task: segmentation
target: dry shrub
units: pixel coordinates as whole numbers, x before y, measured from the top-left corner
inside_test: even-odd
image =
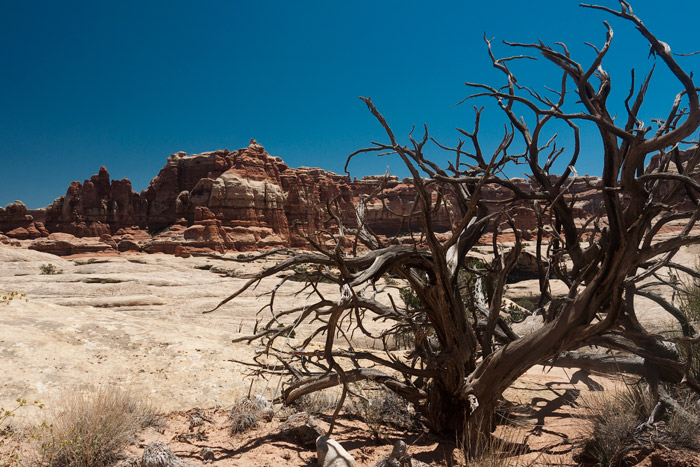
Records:
[[[528,458],[520,456],[529,452],[525,439],[528,432],[526,426],[510,418],[507,411],[501,414],[504,420],[494,433],[481,435],[474,441],[470,441],[467,432],[458,444],[467,465],[477,467],[523,467],[552,465],[540,459],[542,452]]]
[[[633,448],[639,446],[638,441],[641,431],[637,428],[647,420],[653,408],[651,398],[647,392],[638,386],[634,385],[625,387],[618,391],[610,393],[591,393],[583,399],[582,404],[586,417],[590,424],[590,438],[585,442],[580,455],[581,459],[591,460],[603,466],[613,466],[622,465],[625,455]]]
[[[680,283],[678,295],[679,303],[679,310],[692,326],[697,329],[700,325],[700,280],[693,279],[685,283]],[[678,349],[683,359],[690,361],[690,371],[692,376],[696,379],[700,378],[700,346],[696,343],[689,343],[684,345],[679,345]],[[671,275],[671,280],[679,283],[678,279]],[[696,266],[696,272],[700,272],[700,266]]]
[[[696,451],[700,451],[700,426],[697,422],[700,415],[700,409],[698,406],[698,398],[693,394],[687,393],[684,398],[678,400],[686,413],[681,413],[674,411],[668,414],[666,428],[668,437],[671,439],[671,444],[675,447],[684,448]]]
[[[372,390],[367,397],[352,397],[347,407],[347,411],[364,421],[374,432],[380,432],[380,427],[387,426],[407,430],[417,429],[418,425],[418,419],[410,404],[400,397],[391,391],[386,389],[379,389],[377,390]]]
[[[627,465],[627,455],[636,451],[649,452],[659,449],[664,451],[681,449],[700,450],[700,426],[697,421],[699,412],[697,396],[681,388],[670,387],[665,389],[678,403],[677,408],[666,406],[662,416],[651,426],[646,425],[654,405],[650,392],[638,385],[632,385],[610,394],[592,393],[585,398],[582,405],[585,410],[585,416],[590,422],[590,438],[585,442],[581,451],[577,457],[581,461],[593,462],[606,466],[620,466]]]
[[[244,397],[237,400],[234,404],[230,412],[229,417],[231,424],[230,430],[232,434],[236,434],[257,428],[261,419],[265,417],[267,411],[271,410],[268,406],[267,401],[260,397],[251,398],[249,397]]]
[[[306,412],[312,414],[321,414],[335,411],[340,396],[339,392],[330,390],[325,390],[304,395],[295,400],[291,406],[298,412]]]
[[[119,453],[135,439],[135,435],[145,427],[154,425],[160,422],[160,418],[151,406],[128,392],[111,387],[102,387],[89,392],[78,392],[62,396],[60,400],[62,404],[54,412],[47,429],[40,439],[41,465],[53,467],[105,467],[115,461]]]
[[[49,263],[50,264],[42,264],[40,267],[40,271],[42,275],[53,275],[62,274],[63,272],[64,271],[58,268],[54,265]]]

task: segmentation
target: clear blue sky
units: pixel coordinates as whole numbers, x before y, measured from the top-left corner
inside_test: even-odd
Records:
[[[613,76],[614,98],[620,103],[629,89],[629,69],[634,63],[640,73],[647,72],[654,59],[647,59],[648,44],[630,25],[601,12],[579,8],[576,1],[560,0],[479,2],[357,1],[117,1],[0,1],[0,206],[19,198],[32,208],[43,206],[64,193],[71,180],[83,180],[105,165],[113,178],[130,177],[136,190],[143,190],[171,153],[245,147],[251,137],[292,166],[315,166],[341,173],[347,154],[384,136],[358,96],[370,96],[401,137],[414,125],[428,124],[432,135],[447,144],[457,143],[456,127],[472,127],[471,105],[454,105],[468,94],[465,80],[501,84],[501,76],[492,69],[481,37],[484,33],[499,40],[565,42],[583,62],[592,56],[584,41],[602,44],[604,37],[603,19],[608,19],[616,33],[607,67]],[[632,1],[636,13],[676,52],[690,52],[700,49],[697,20],[700,15],[700,1]],[[680,86],[659,72],[646,108],[650,115],[664,115]],[[350,166],[353,177],[384,172],[388,163],[393,174],[406,175],[395,158],[375,159],[367,156]],[[598,174],[600,167],[595,132],[588,130],[579,173]],[[502,133],[501,116],[494,107],[488,109],[483,136],[485,144],[493,143]],[[543,63],[521,65],[522,81],[537,87],[552,69]],[[689,70],[700,69],[700,56],[679,59]],[[511,52],[499,43],[495,51],[503,56]],[[617,2],[606,0],[601,3],[615,7]]]

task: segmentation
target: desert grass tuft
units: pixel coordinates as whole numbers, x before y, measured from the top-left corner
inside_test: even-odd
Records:
[[[124,448],[134,441],[136,434],[144,428],[159,423],[160,419],[155,410],[147,403],[128,392],[112,387],[102,387],[94,390],[63,395],[39,441],[41,458],[40,465],[52,467],[102,467],[112,464]]]
[[[237,400],[234,404],[229,414],[231,425],[230,430],[232,434],[241,433],[258,427],[261,419],[265,417],[267,412],[271,410],[264,399],[258,397],[252,398],[248,397],[244,397]]]
[[[588,440],[584,443],[580,457],[591,460],[603,466],[609,466],[620,465],[624,457],[635,444],[635,439],[639,426],[646,421],[652,409],[650,397],[638,386],[627,386],[619,390],[611,393],[599,392],[590,394],[583,399],[582,404],[584,415],[589,423],[590,434]]]
[[[457,442],[465,461],[466,465],[477,467],[528,467],[538,465],[550,465],[540,458],[542,453],[538,453],[536,456],[527,458],[521,456],[530,452],[526,442],[526,430],[506,417],[505,424],[499,426],[498,431],[491,434],[478,436],[478,439],[471,441],[466,432],[461,441]]]

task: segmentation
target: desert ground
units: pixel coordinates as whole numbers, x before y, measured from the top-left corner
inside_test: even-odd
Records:
[[[186,432],[192,409],[205,410],[211,423],[210,443],[214,443],[217,465],[313,465],[315,450],[253,441],[269,435],[280,422],[276,420],[254,432],[232,438],[224,428],[227,418],[221,415],[253,385],[258,390],[266,385],[245,363],[250,361],[256,346],[230,343],[232,339],[252,332],[258,311],[268,302],[264,293],[278,283],[279,278],[271,278],[212,313],[204,314],[244,282],[222,273],[226,271],[243,272],[273,264],[275,257],[253,263],[239,263],[206,257],[180,258],[162,254],[121,254],[87,257],[59,257],[22,248],[0,245],[0,298],[16,292],[13,299],[0,302],[0,371],[3,375],[0,407],[11,408],[18,397],[51,405],[65,393],[102,386],[116,386],[143,396],[168,415],[169,425],[164,429],[149,431],[132,450],[135,455],[148,439],[163,439],[177,452],[197,464],[203,444],[177,437],[178,430]],[[544,450],[531,459],[571,463],[571,446],[584,434],[581,421],[571,417],[576,399],[591,391],[611,388],[617,383],[605,377],[566,370],[535,367],[505,394],[510,402],[530,405],[531,410],[523,416],[523,435],[534,449]],[[359,465],[372,465],[391,450],[391,442],[401,438],[401,432],[387,432],[378,437],[365,425],[348,417],[341,425],[339,441],[345,440]],[[453,463],[451,449],[428,435],[412,439],[417,457],[436,466]],[[651,302],[639,304],[640,320],[647,325],[658,327],[670,322],[661,308]],[[300,283],[289,282],[277,292],[277,308],[300,305],[305,297],[294,294]],[[523,281],[509,286],[509,296],[525,296],[534,292],[535,281]],[[675,260],[693,267],[700,252],[700,245],[682,250]],[[25,420],[35,422],[43,416],[40,410],[29,408],[21,413]],[[60,274],[42,274],[42,265],[52,264]],[[336,292],[331,284],[320,284],[330,297]],[[267,397],[277,384],[277,379],[269,383]],[[301,327],[299,337],[309,331]]]

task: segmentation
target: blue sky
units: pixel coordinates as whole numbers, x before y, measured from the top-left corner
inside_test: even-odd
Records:
[[[401,138],[415,125],[428,124],[431,134],[446,145],[457,143],[456,127],[471,128],[474,116],[470,105],[454,105],[468,94],[464,81],[503,84],[501,76],[491,68],[482,37],[484,33],[493,38],[497,55],[512,53],[498,41],[564,41],[583,63],[592,57],[584,41],[602,44],[604,37],[603,19],[609,20],[616,34],[606,68],[612,75],[617,112],[629,88],[629,67],[636,66],[641,76],[654,62],[647,58],[648,44],[630,25],[601,12],[579,8],[576,1],[561,0],[480,2],[354,1],[210,1],[206,2],[164,1],[0,1],[0,206],[19,198],[32,208],[43,206],[64,193],[71,180],[83,180],[105,165],[113,178],[130,177],[137,192],[145,188],[171,153],[245,147],[251,137],[292,166],[315,166],[341,173],[347,154],[386,137],[357,96],[370,96]],[[700,15],[700,2],[669,0],[662,3],[647,0],[632,2],[636,14],[676,52],[692,52],[700,49],[696,20]],[[647,116],[664,116],[680,86],[665,73],[656,73],[645,110]],[[388,163],[391,173],[407,175],[397,159],[364,157],[350,165],[351,176],[383,173]],[[595,130],[587,127],[579,173],[597,174],[601,169]],[[516,66],[522,82],[540,89],[543,83],[552,83],[550,66],[540,62]],[[483,133],[484,145],[495,144],[502,134],[502,116],[486,100],[477,103],[486,106]],[[699,69],[700,57],[678,58],[688,70]],[[601,3],[613,7],[618,3],[606,0]]]

